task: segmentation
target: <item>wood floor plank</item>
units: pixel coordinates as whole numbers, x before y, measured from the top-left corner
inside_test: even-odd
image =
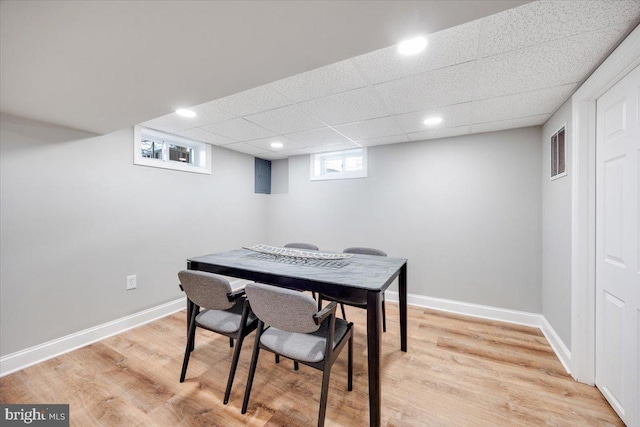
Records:
[[[245,340],[230,400],[226,406],[222,402],[232,351],[226,337],[199,329],[185,382],[178,383],[186,343],[184,311],[175,314],[4,377],[0,379],[0,401],[4,403],[70,403],[71,424],[81,426],[293,426],[316,425],[322,373],[302,365],[299,371],[294,371],[292,362],[283,358],[280,364],[275,364],[271,353],[261,353],[247,415],[240,413],[253,342],[253,334]],[[388,332],[382,336],[382,423],[388,426],[623,426],[621,421],[596,388],[575,382],[564,370],[540,330],[530,327],[474,318],[410,306],[408,316],[409,352],[399,350],[398,305],[387,302]],[[368,424],[368,392],[366,330],[366,312],[347,307],[348,319],[354,322],[354,391],[348,392],[346,385],[346,351],[341,356],[332,369],[326,419],[327,426],[360,426]]]

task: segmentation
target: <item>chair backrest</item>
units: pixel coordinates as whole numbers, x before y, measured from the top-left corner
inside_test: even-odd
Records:
[[[303,249],[308,250],[318,250],[320,249],[316,246],[312,244],[304,243],[289,243],[284,245],[285,248]]]
[[[315,322],[313,317],[317,312],[317,302],[308,295],[301,292],[269,285],[256,283],[248,283],[245,288],[247,297],[251,306],[253,313],[266,324],[285,331],[291,332],[308,333],[317,331],[319,327]]]
[[[360,254],[366,255],[385,256],[386,258],[387,254],[383,251],[378,249],[373,248],[359,247],[351,247],[344,250],[343,253]]]
[[[226,310],[234,306],[235,301],[230,302],[227,296],[232,290],[230,283],[224,278],[207,272],[187,270],[183,270],[178,273],[179,279],[187,298],[199,306],[206,309],[222,310]]]

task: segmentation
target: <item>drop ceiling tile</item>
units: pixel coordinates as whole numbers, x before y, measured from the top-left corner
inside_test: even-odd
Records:
[[[439,128],[452,127],[456,127],[470,124],[471,102],[452,105],[426,110],[398,115],[394,116],[402,128],[405,133],[427,131],[433,129],[423,124],[424,120],[429,117],[443,117],[443,122],[436,126]]]
[[[171,113],[139,124],[142,125],[141,126],[165,132],[174,134],[180,131],[194,127],[193,125],[189,120],[189,118],[181,117],[174,113]]]
[[[259,148],[262,152],[267,151],[272,151],[277,152],[294,149],[302,148],[306,146],[285,136],[279,135],[267,138],[246,141],[246,144]],[[271,143],[278,142],[283,143],[283,147],[279,149],[271,147]]]
[[[601,28],[606,28],[624,22],[637,20],[640,15],[640,2],[632,0],[608,1],[537,1],[484,18],[486,23],[485,44],[483,48],[484,56],[489,56],[554,40]]]
[[[394,117],[385,117],[364,121],[356,122],[343,125],[335,126],[336,130],[353,140],[361,140],[387,136],[403,134],[404,132]]]
[[[272,136],[275,134],[268,130],[258,126],[246,120],[239,118],[234,119],[211,125],[205,126],[204,129],[211,132],[239,141],[243,141],[262,138]]]
[[[492,122],[475,124],[471,126],[471,133],[477,133],[490,132],[523,127],[543,125],[552,114],[542,114],[544,115],[539,115],[514,119]]]
[[[248,154],[252,155],[256,155],[264,152],[265,150],[248,144],[243,142],[228,144],[221,147],[227,149],[228,149]]]
[[[428,45],[424,51],[416,55],[406,56],[398,54],[397,46],[393,46],[362,55],[351,59],[361,73],[370,84],[374,84],[409,76],[469,61],[475,60],[477,55],[480,35],[480,20],[467,23],[434,33],[427,36]]]
[[[409,77],[379,84],[375,86],[383,101],[389,108],[393,114],[399,114],[430,109],[441,106],[467,102],[471,100],[475,69],[475,62],[470,62]]]
[[[288,138],[304,147],[339,144],[352,142],[349,139],[329,128],[323,128],[315,130],[296,133],[287,135]]]
[[[583,81],[608,53],[613,50],[622,36],[628,31],[627,23],[613,27],[590,32],[555,41],[486,58],[480,61],[478,77],[478,87],[475,94],[476,99],[487,98]]]
[[[355,142],[364,147],[392,144],[405,142],[409,142],[409,138],[404,134],[399,135],[389,136],[368,139],[366,140],[359,140]]]
[[[294,150],[284,151],[281,154],[288,156],[295,156],[299,155],[320,153],[346,150],[350,149],[359,148],[357,144],[350,142],[346,143],[343,143],[327,145],[313,146]]]
[[[470,134],[470,126],[460,126],[460,127],[437,129],[413,133],[408,134],[410,140],[415,141],[443,138],[449,137]]]
[[[346,60],[316,69],[274,82],[269,85],[288,98],[296,102],[301,102],[324,97],[348,91],[366,86],[367,84],[350,61]]]
[[[570,84],[561,86],[494,98],[476,101],[472,106],[472,124],[497,121],[545,114],[553,112],[568,99],[577,87],[577,84]]]
[[[190,118],[188,119],[194,128],[216,123],[232,119],[236,117],[234,115],[215,107],[214,102],[205,103],[189,108],[189,109],[196,113],[196,117]]]
[[[265,128],[277,133],[286,134],[325,127],[326,125],[312,116],[305,112],[295,105],[292,105],[244,117],[246,119]]]
[[[290,105],[291,101],[267,85],[263,85],[255,88],[222,98],[212,102],[213,106],[238,116],[244,116],[281,107],[286,105]]]
[[[301,108],[320,120],[330,125],[336,125],[370,119],[387,116],[389,115],[387,110],[374,91],[371,87],[365,87],[359,89],[318,99],[313,100],[298,104]]]
[[[187,138],[206,143],[216,145],[222,145],[231,143],[235,141],[233,139],[218,135],[210,132],[202,128],[194,128],[179,132],[176,133],[176,134]]]

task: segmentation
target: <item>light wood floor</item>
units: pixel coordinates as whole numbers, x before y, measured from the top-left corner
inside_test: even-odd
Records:
[[[185,343],[185,315],[184,311],[34,366],[0,379],[0,403],[70,403],[71,424],[81,426],[196,426],[299,426],[316,424],[322,373],[304,366],[295,372],[291,361],[283,359],[277,366],[270,353],[261,353],[248,412],[241,416],[240,411],[253,341],[253,334],[245,341],[230,402],[225,406],[222,402],[231,355],[227,337],[199,330],[185,383],[178,382]],[[411,307],[409,311],[409,352],[399,351],[399,332],[397,305],[387,303],[388,329],[383,338],[382,407],[383,426],[590,426],[623,425],[596,388],[575,382],[567,375],[539,330],[531,328],[470,318]],[[346,351],[341,355],[332,372],[326,423],[331,426],[368,426],[368,393],[364,310],[346,308],[349,319],[355,323],[354,391],[346,391]]]

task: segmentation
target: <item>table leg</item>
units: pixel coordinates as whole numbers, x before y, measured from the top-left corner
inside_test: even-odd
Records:
[[[400,319],[401,343],[401,349],[403,352],[407,352],[407,264],[405,263],[401,268],[399,276],[399,297]]]
[[[367,297],[367,338],[368,360],[369,397],[370,419],[370,426],[377,427],[381,426],[381,333],[382,319],[381,310],[381,293],[377,292],[368,292]]]
[[[186,314],[187,340],[188,338],[188,333],[190,324],[191,314],[191,313],[193,309],[194,303],[187,298],[186,299]],[[189,270],[193,270],[191,261],[187,261],[187,269]],[[194,347],[193,343],[189,351],[193,351]]]

